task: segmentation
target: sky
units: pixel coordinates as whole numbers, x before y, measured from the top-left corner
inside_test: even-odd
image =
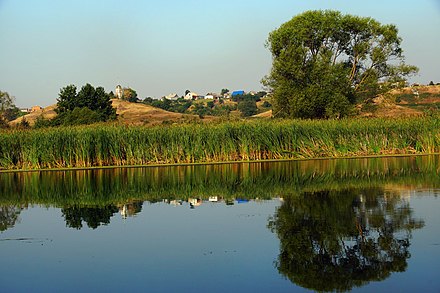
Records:
[[[265,44],[269,33],[296,15],[308,10],[331,9],[345,13],[374,18],[383,24],[396,24],[403,41],[402,46],[407,63],[418,66],[421,72],[410,81],[425,84],[431,81],[440,82],[440,0],[267,0],[186,0],[146,1],[134,0],[0,0],[0,89],[15,97],[15,102],[18,107],[45,106],[55,104],[60,89],[72,83],[79,88],[87,83],[104,87],[107,92],[114,90],[117,84],[135,89],[139,98],[152,97],[160,98],[171,93],[182,95],[187,89],[203,95],[209,92],[220,92],[223,87],[232,90],[258,91],[262,89],[261,79],[270,72],[272,57]]]

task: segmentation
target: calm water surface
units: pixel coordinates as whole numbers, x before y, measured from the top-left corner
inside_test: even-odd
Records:
[[[418,292],[440,292],[440,156],[424,157],[242,164],[204,166],[0,174],[0,292],[109,292],[133,290],[151,292],[294,292],[311,291]]]

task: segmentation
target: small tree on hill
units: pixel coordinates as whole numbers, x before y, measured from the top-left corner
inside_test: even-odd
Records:
[[[138,102],[137,93],[136,91],[130,88],[124,88],[123,90],[123,94],[122,99],[123,99],[129,102],[134,103]]]

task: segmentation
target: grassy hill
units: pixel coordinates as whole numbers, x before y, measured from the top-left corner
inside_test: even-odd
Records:
[[[153,125],[170,122],[170,123],[202,120],[196,115],[192,115],[176,113],[167,111],[140,103],[132,103],[125,101],[116,99],[112,99],[112,106],[115,108],[118,115],[118,122],[123,124],[138,125]],[[37,118],[41,116],[46,119],[54,118],[57,114],[55,111],[56,107],[56,104],[28,114],[10,122],[11,125],[17,125],[24,119],[29,122],[30,126],[34,125]],[[213,119],[210,117],[206,117],[207,120]]]
[[[402,89],[394,90],[387,94],[375,98],[371,103],[359,105],[358,106],[361,116],[382,117],[396,117],[419,116],[430,111],[436,111],[440,109],[440,85],[434,85],[430,86],[420,86],[406,87]]]

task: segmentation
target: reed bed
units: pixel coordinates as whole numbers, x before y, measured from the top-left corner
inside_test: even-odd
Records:
[[[189,124],[148,127],[136,126],[101,125],[77,127],[68,127],[28,130],[10,130],[0,132],[0,169],[34,169],[80,167],[199,163],[210,162],[311,158],[328,157],[343,157],[377,155],[436,153],[440,151],[440,117],[422,117],[402,119],[364,119],[315,121],[309,120],[255,120],[214,124]]]

